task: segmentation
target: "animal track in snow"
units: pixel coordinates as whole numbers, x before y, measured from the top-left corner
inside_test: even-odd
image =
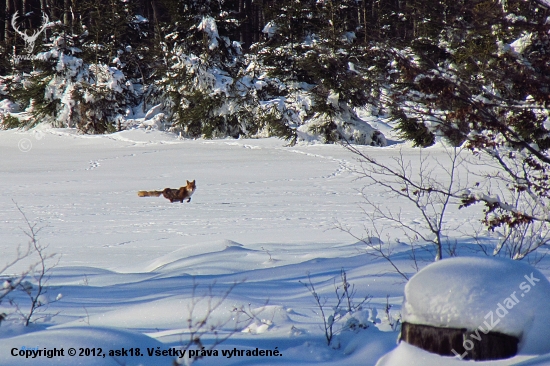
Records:
[[[90,161],[90,166],[85,170],[92,170],[100,166],[101,165],[99,160],[95,161]]]

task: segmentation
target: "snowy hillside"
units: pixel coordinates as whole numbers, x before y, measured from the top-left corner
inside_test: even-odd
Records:
[[[205,357],[195,361],[196,365],[311,364],[334,365],[375,365],[378,359],[395,348],[405,282],[384,259],[372,257],[364,245],[336,227],[340,222],[360,236],[365,223],[364,198],[360,192],[366,184],[353,170],[357,157],[339,145],[304,144],[288,147],[279,139],[179,140],[176,135],[155,131],[133,130],[107,135],[80,135],[69,129],[51,129],[44,127],[32,131],[0,130],[0,266],[16,257],[17,248],[27,244],[26,224],[17,206],[40,230],[36,236],[50,258],[46,295],[40,299],[49,306],[39,308],[29,327],[24,327],[12,304],[18,304],[23,314],[28,307],[28,298],[22,291],[11,292],[12,303],[2,301],[0,311],[9,315],[0,325],[0,365],[171,365],[177,357],[173,350],[188,351],[177,363],[190,364],[189,352],[205,347]],[[334,285],[340,285],[343,269],[356,292],[354,299],[357,304],[368,294],[371,298],[350,318],[349,313],[337,322],[333,342],[328,346],[318,305],[306,285],[313,285],[328,309],[336,302]],[[193,178],[198,186],[190,203],[173,203],[161,197],[137,197],[137,191],[180,187]],[[387,207],[400,207],[404,223],[418,225],[418,214],[409,203],[386,198],[381,188],[371,187],[362,193],[371,200]],[[405,144],[391,144],[385,148],[360,147],[383,162],[401,154],[415,165],[419,151]],[[376,240],[399,242],[394,247],[394,261],[411,275],[416,271],[410,265],[411,248],[396,230]],[[459,210],[452,206],[447,219],[458,229],[479,222],[478,208]],[[216,332],[202,335],[200,341],[189,349],[189,319],[200,319],[209,314],[205,329],[215,328]],[[452,233],[460,256],[482,255],[471,239],[458,230]],[[25,350],[64,349],[64,356],[25,358]],[[423,250],[417,252],[420,268],[433,261],[433,254]],[[23,260],[12,266],[6,274],[15,275],[26,270],[30,262]],[[426,150],[432,159],[445,159],[445,150],[438,145]],[[510,365],[533,357],[520,355],[510,360],[486,363],[492,365]],[[459,364],[458,360],[431,355],[434,364]],[[543,260],[538,268],[548,277],[547,260]],[[66,354],[71,347],[77,351],[76,357]],[[212,349],[217,340],[226,340]]]

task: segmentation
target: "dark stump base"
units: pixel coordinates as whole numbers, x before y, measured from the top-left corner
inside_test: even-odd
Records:
[[[405,322],[402,325],[400,339],[408,343],[424,350],[444,356],[456,356],[464,359],[480,361],[485,360],[495,360],[509,358],[516,355],[519,341],[516,337],[496,332],[488,332],[486,335],[482,330],[470,331],[466,329],[448,328],[442,328],[424,325],[413,324]]]

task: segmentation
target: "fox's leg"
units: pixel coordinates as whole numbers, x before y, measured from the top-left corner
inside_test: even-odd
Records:
[[[186,201],[189,202],[191,201],[191,197]]]

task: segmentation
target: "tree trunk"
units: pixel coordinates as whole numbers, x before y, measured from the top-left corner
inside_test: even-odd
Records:
[[[239,40],[244,50],[248,49],[252,43],[253,35],[253,23],[252,19],[253,17],[252,4],[252,0],[239,0],[238,17],[241,23],[239,33]]]
[[[5,5],[5,21],[4,36],[4,40],[7,45],[11,39],[12,32],[11,29],[11,24],[10,22],[14,12],[12,2],[12,0],[6,0]]]
[[[26,13],[27,15],[28,5],[28,0],[22,0],[21,11],[21,16],[25,18],[22,19],[25,19],[24,23],[23,23],[25,28],[28,29],[32,28],[31,18],[29,17],[25,17]]]
[[[48,8],[46,0],[40,0],[40,3],[41,11],[43,14],[47,14],[47,8]]]
[[[155,45],[159,45],[160,43],[160,30],[158,18],[158,12],[156,2],[155,0],[151,0],[151,4],[153,15],[153,25],[154,33]]]
[[[63,23],[66,28],[67,27],[70,25],[70,0],[64,0],[64,6]]]
[[[262,3],[261,1],[259,2],[254,2],[253,7],[253,14],[252,25],[253,27],[252,42],[259,42],[260,38],[260,34],[262,29],[261,20],[261,15]]]
[[[400,339],[408,343],[424,350],[444,356],[459,356],[464,359],[477,361],[494,360],[509,358],[516,355],[519,341],[516,337],[496,332],[484,332],[477,329],[477,332],[469,331],[465,328],[461,329],[451,328],[442,328],[425,325],[413,324],[405,322],[402,325]]]

